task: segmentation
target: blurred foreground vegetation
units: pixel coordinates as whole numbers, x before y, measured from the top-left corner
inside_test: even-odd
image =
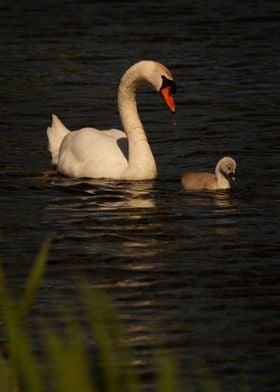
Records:
[[[80,320],[69,308],[63,304],[60,323],[64,326],[63,331],[49,324],[47,320],[36,323],[36,332],[41,341],[39,350],[31,336],[34,331],[29,332],[26,320],[30,317],[30,312],[46,268],[50,241],[45,241],[34,263],[21,298],[16,301],[7,287],[3,269],[0,267],[0,335],[2,343],[0,353],[0,392],[42,392],[46,391],[63,392],[67,391],[76,392],[139,392],[144,390],[144,386],[137,372],[134,355],[127,343],[126,332],[119,318],[112,300],[103,292],[95,289],[85,282],[81,283],[80,294],[85,313],[88,333],[84,332],[84,320]],[[199,371],[194,371],[193,382],[183,386],[179,382],[179,370],[176,361],[161,352],[154,355],[155,375],[154,390],[159,392],[198,391],[220,391],[219,385],[204,366],[198,365]],[[90,342],[94,349],[89,351]],[[94,350],[94,355],[89,352]]]

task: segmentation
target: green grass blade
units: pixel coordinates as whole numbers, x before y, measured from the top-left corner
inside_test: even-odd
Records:
[[[40,284],[46,268],[47,260],[51,241],[49,239],[44,242],[34,263],[29,276],[18,310],[18,317],[21,319],[25,317],[29,310],[33,301]]]
[[[158,382],[158,391],[161,392],[178,392],[179,390],[177,374],[177,367],[175,361],[169,356],[168,356],[164,353],[159,353],[156,359],[156,363],[158,364],[158,376],[157,374]]]
[[[97,300],[96,292],[92,292],[92,297],[88,299],[87,307],[93,336],[97,344],[99,352],[101,369],[106,392],[113,392],[118,391],[119,380],[116,359],[116,355],[112,336],[110,336],[109,325],[115,324],[115,320],[112,316],[112,310],[110,305],[101,294]],[[117,335],[117,327],[114,330]]]
[[[2,352],[0,352],[0,391],[3,392],[19,392],[19,388],[18,386],[17,379],[15,376],[15,372],[13,364],[12,366],[12,361]]]
[[[55,392],[70,392],[74,391],[93,392],[96,390],[93,383],[90,378],[89,373],[89,360],[86,351],[86,347],[81,338],[81,332],[71,325],[66,332],[68,339],[63,339],[53,332],[49,331],[45,333],[47,345],[53,368],[55,384]]]
[[[43,392],[43,386],[41,377],[38,366],[38,362],[35,356],[32,351],[32,346],[30,341],[22,326],[18,325],[15,325],[15,331],[14,338],[11,344],[15,346],[13,350],[16,354],[15,360],[18,367],[18,372],[22,378],[24,383],[26,387],[29,392]]]
[[[106,392],[116,392],[120,391],[135,392],[139,392],[140,388],[138,378],[132,364],[133,362],[131,352],[125,344],[127,340],[125,334],[124,328],[118,317],[116,309],[112,301],[103,291],[90,288],[84,286],[82,290],[82,296],[84,299],[88,317],[90,321],[93,337],[97,344],[100,357],[102,374]]]
[[[12,391],[18,391],[18,389],[20,375],[29,392],[42,392],[42,385],[35,357],[31,349],[31,344],[17,316],[17,312],[14,306],[6,287],[4,274],[2,268],[0,268],[0,294],[1,308],[8,341],[9,353],[11,357],[11,365],[12,363],[11,371],[13,378],[12,387]]]

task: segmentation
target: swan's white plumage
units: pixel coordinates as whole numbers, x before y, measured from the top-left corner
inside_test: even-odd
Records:
[[[101,131],[94,128],[85,128],[71,132],[64,126],[57,116],[53,115],[52,125],[48,128],[49,150],[52,156],[52,163],[57,166],[58,171],[67,176],[77,178],[87,177],[94,178],[105,178],[134,180],[151,179],[155,178],[157,174],[156,164],[143,127],[138,115],[135,97],[137,88],[144,83],[152,85],[158,92],[161,88],[163,76],[170,80],[174,80],[168,69],[159,63],[152,61],[142,61],[129,68],[122,78],[119,87],[118,102],[121,120],[125,132],[115,129]]]

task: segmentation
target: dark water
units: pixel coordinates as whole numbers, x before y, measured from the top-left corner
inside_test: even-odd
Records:
[[[131,343],[135,345],[140,371],[149,375],[151,348],[165,344],[181,361],[183,379],[188,377],[193,361],[203,359],[222,383],[224,391],[240,391],[240,379],[245,379],[252,391],[275,391],[279,389],[280,353],[280,323],[279,206],[280,198],[279,167],[279,34],[280,8],[278,0],[225,2],[219,1],[129,1],[107,1],[31,1],[0,3],[1,135],[0,173],[1,189],[1,254],[10,285],[15,288],[22,287],[36,253],[45,237],[52,236],[53,240],[48,269],[37,304],[38,312],[49,315],[60,291],[71,299],[73,308],[79,306],[72,288],[86,272],[92,282],[112,294],[128,327]],[[158,164],[159,178],[153,182],[74,181],[61,178],[41,178],[41,173],[50,168],[50,158],[47,148],[46,130],[53,112],[59,115],[71,130],[90,125],[102,128],[120,127],[116,101],[117,85],[122,74],[131,64],[141,59],[155,59],[169,67],[177,81],[178,91],[176,97],[177,113],[172,117],[154,92],[144,88],[138,96],[139,110]],[[222,155],[232,155],[238,163],[238,184],[232,192],[185,193],[180,190],[180,176],[186,170],[211,170]]]

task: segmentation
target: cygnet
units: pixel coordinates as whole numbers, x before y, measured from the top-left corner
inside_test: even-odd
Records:
[[[234,184],[236,180],[235,175],[236,167],[236,163],[234,159],[230,157],[225,156],[219,160],[217,164],[215,169],[215,173],[201,172],[188,172],[184,173],[181,179],[182,186],[186,190],[220,190],[227,189],[231,188]]]

